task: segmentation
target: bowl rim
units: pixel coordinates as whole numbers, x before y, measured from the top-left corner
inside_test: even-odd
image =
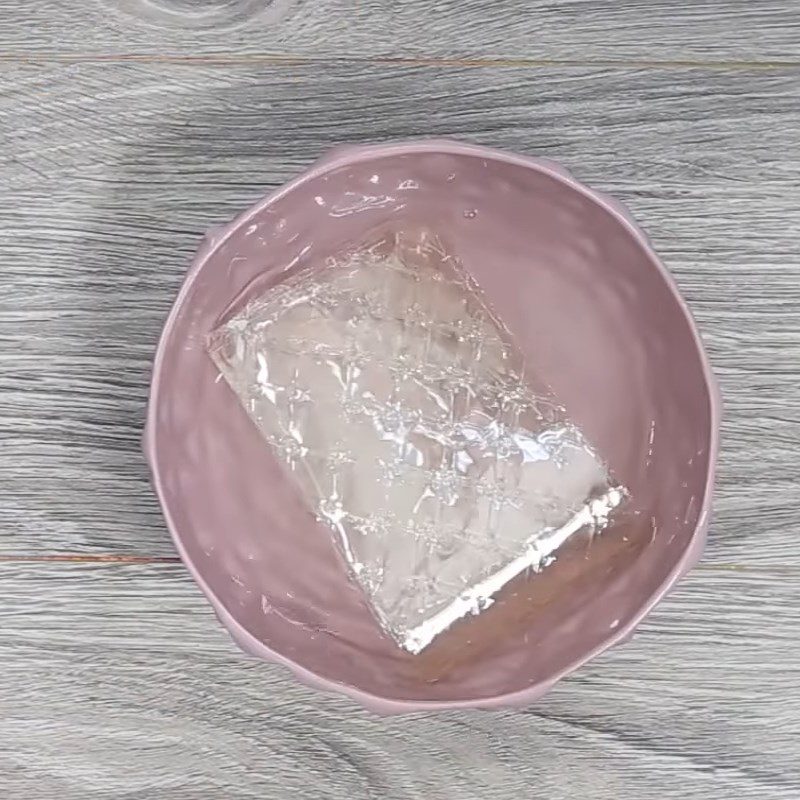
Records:
[[[579,182],[560,164],[548,158],[522,155],[490,147],[446,139],[423,139],[372,145],[340,145],[331,149],[304,171],[264,197],[224,226],[210,230],[203,239],[193,259],[163,327],[154,358],[142,447],[151,470],[152,481],[168,529],[181,559],[212,606],[218,618],[240,648],[262,659],[287,667],[301,683],[318,690],[345,695],[371,711],[384,714],[474,708],[525,707],[542,696],[559,681],[609,648],[630,638],[635,629],[681,577],[692,568],[701,556],[710,522],[719,448],[722,398],[695,320],[673,277],[652,248],[648,238],[622,203]],[[158,407],[163,360],[175,323],[195,280],[208,261],[234,233],[269,206],[303,184],[339,167],[386,156],[430,153],[464,155],[497,161],[547,174],[603,208],[625,227],[656,269],[678,305],[690,330],[709,396],[708,471],[698,518],[688,545],[670,573],[633,615],[627,624],[609,632],[601,642],[550,676],[520,690],[492,696],[448,700],[398,699],[387,698],[317,674],[287,656],[273,650],[254,636],[228,611],[205,580],[184,546],[181,533],[171,514],[159,467],[156,411]]]

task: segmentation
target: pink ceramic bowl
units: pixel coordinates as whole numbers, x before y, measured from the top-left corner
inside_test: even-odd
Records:
[[[720,400],[700,338],[684,301],[640,229],[619,202],[584,187],[555,163],[455,142],[435,141],[337,149],[224,228],[206,236],[165,325],[155,361],[145,441],[155,486],[179,553],[238,645],[255,655],[287,666],[307,685],[345,693],[374,711],[523,706],[540,697],[560,678],[632,632],[637,623],[700,556],[708,525],[718,439]],[[490,610],[455,627],[420,656],[406,655],[381,633],[325,530],[315,522],[205,353],[205,338],[229,305],[257,276],[320,259],[389,220],[427,225],[446,236],[516,338],[531,365],[552,389],[631,495],[626,511],[600,536],[563,550],[556,562],[538,575],[521,578]]]

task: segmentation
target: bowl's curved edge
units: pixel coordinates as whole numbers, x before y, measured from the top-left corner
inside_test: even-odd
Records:
[[[555,684],[606,650],[629,640],[637,627],[653,608],[701,558],[710,524],[719,448],[722,401],[719,385],[714,375],[696,322],[674,279],[653,249],[647,236],[624,205],[617,199],[583,185],[564,167],[548,158],[524,156],[492,148],[445,139],[423,139],[404,142],[373,145],[340,145],[327,152],[307,169],[223,226],[211,229],[203,238],[166,320],[155,352],[145,426],[141,442],[166,524],[180,557],[236,644],[245,652],[289,669],[299,682],[315,690],[348,696],[369,711],[383,715],[438,710],[518,708],[527,706],[544,696]],[[232,617],[203,579],[185,549],[165,501],[156,455],[154,415],[158,400],[160,370],[165,347],[176,318],[195,278],[205,263],[234,232],[266,207],[301,184],[341,165],[382,155],[405,154],[414,152],[440,152],[489,158],[544,172],[563,182],[604,208],[624,225],[639,243],[661,275],[682,310],[693,336],[709,395],[710,424],[708,474],[699,516],[691,541],[673,570],[627,625],[618,628],[591,651],[577,659],[555,675],[516,692],[486,698],[438,701],[392,700],[361,691],[355,687],[323,678],[264,645]]]

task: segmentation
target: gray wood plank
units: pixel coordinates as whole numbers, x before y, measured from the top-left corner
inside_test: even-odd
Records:
[[[373,717],[342,698],[321,696],[296,685],[283,670],[246,658],[235,649],[180,566],[37,565],[0,563],[3,602],[0,617],[0,787],[6,800],[158,798],[162,800],[308,798],[450,799],[455,798],[581,800],[795,800],[800,792],[800,646],[796,628],[800,575],[779,579],[758,573],[696,572],[659,608],[631,642],[591,663],[526,712],[444,714],[389,718]]]
[[[725,393],[726,413],[717,518],[707,556],[709,563],[783,565],[798,534],[798,374],[800,370],[800,269],[796,238],[800,222],[800,70],[733,72],[698,70],[470,68],[348,65],[274,67],[122,64],[0,67],[0,192],[5,200],[0,224],[0,553],[59,553],[174,554],[152,495],[139,446],[151,357],[160,328],[192,251],[206,227],[224,221],[336,143],[445,134],[559,159],[584,179],[623,198],[638,215],[686,293],[704,332]]]
[[[289,57],[339,59],[372,58],[413,58],[561,60],[570,62],[591,60],[684,61],[798,61],[800,57],[800,8],[791,0],[707,0],[680,4],[669,0],[567,0],[555,4],[546,0],[499,0],[489,3],[478,0],[409,0],[399,3],[388,0],[226,0],[35,0],[4,0],[0,25],[0,54],[18,56],[152,55],[162,57]]]

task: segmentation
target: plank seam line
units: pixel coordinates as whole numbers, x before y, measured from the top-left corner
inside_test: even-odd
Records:
[[[736,61],[731,60],[677,59],[652,60],[648,59],[569,59],[434,57],[408,57],[378,56],[355,58],[293,56],[289,55],[249,54],[210,55],[113,53],[81,54],[55,53],[0,53],[0,64],[44,65],[48,63],[84,64],[123,63],[222,66],[251,65],[263,65],[287,67],[309,65],[373,65],[377,64],[401,66],[482,68],[491,67],[643,69],[692,69],[744,71],[770,71],[800,68],[800,60],[792,59]]]

